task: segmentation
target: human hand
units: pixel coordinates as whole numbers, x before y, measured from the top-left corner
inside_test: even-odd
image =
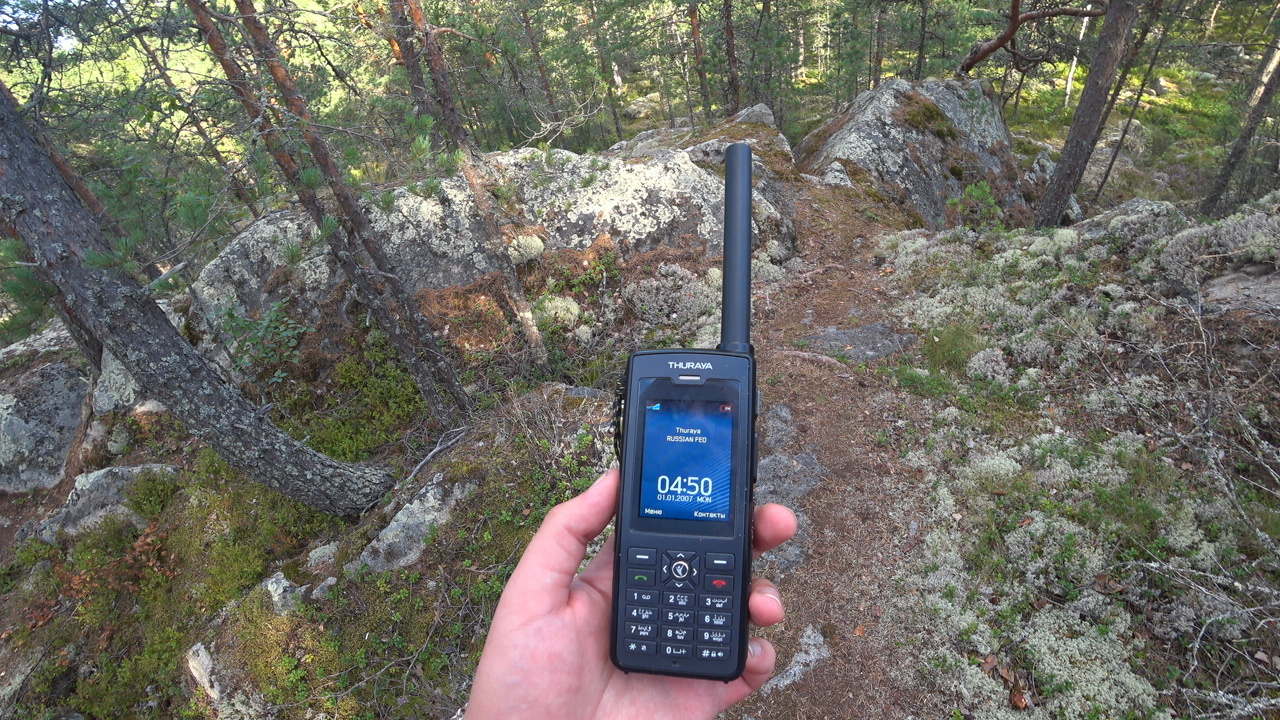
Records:
[[[730,683],[622,672],[613,665],[609,656],[614,543],[612,536],[581,574],[577,574],[589,542],[603,531],[615,513],[619,474],[615,468],[602,475],[588,490],[551,510],[515,568],[499,602],[474,681],[465,717],[469,720],[547,720],[603,719],[683,720],[710,719],[763,685],[773,672],[776,655],[769,641],[752,637],[744,674]],[[769,504],[755,509],[754,553],[764,552],[791,538],[797,530],[795,514],[783,505]],[[785,615],[777,588],[767,580],[757,579],[752,582],[749,604],[751,623],[763,627],[780,622]]]

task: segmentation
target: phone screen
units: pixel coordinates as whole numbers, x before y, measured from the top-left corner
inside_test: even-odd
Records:
[[[639,511],[640,517],[715,522],[726,522],[730,520],[732,442],[735,410],[733,403],[723,400],[696,400],[650,399],[645,401],[643,446]]]

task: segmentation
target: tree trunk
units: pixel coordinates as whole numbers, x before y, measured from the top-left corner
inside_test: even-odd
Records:
[[[42,151],[5,91],[0,96],[0,195],[8,199],[0,223],[5,232],[15,234],[26,243],[37,263],[36,274],[59,290],[64,307],[123,365],[149,396],[161,402],[194,433],[234,467],[247,473],[254,480],[318,509],[346,516],[357,515],[380,498],[393,480],[380,470],[339,463],[290,438],[221,379],[216,369],[181,336],[147,291],[130,278],[83,264],[84,248],[103,242],[96,222]]]
[[[359,252],[354,243],[352,222],[348,217],[346,232],[332,232],[327,239],[336,259],[404,362],[429,407],[447,425],[452,415],[441,400],[433,384],[437,380],[444,386],[464,413],[470,411],[469,399],[462,390],[430,330],[400,287],[405,300],[401,305],[420,346],[426,349],[435,375],[424,366],[415,349],[415,344],[390,309],[374,278],[385,279],[393,292],[399,284],[389,272],[372,273],[358,262]],[[303,182],[300,169],[237,62],[233,58],[207,7],[199,0],[187,0],[202,33],[249,116],[257,126],[265,144],[317,227],[322,228],[327,214],[314,191]],[[381,254],[375,245],[373,261],[377,264]],[[391,265],[383,259],[383,268]]]
[[[1216,213],[1236,169],[1244,159],[1245,155],[1260,124],[1265,117],[1276,94],[1280,89],[1280,72],[1272,72],[1263,86],[1258,101],[1251,109],[1218,176],[1201,206],[1201,212],[1206,215],[1212,215]],[[1280,45],[1280,33],[1274,40],[1276,45]]]
[[[923,70],[925,58],[927,31],[928,5],[928,0],[919,0],[920,10],[920,24],[918,36],[917,53],[915,68],[915,78],[918,82],[923,79]]]
[[[427,89],[420,54],[412,38],[412,34],[404,5],[404,0],[389,0],[390,10],[390,19],[393,31],[393,38],[390,45],[396,58],[404,67],[410,84],[411,96],[414,102],[414,114],[419,117],[428,113],[432,105],[430,96]]]
[[[1222,5],[1222,0],[1216,0],[1214,7],[1207,21],[1205,31],[1201,39],[1207,39],[1208,37],[1214,30],[1218,13]]]
[[[537,38],[537,34],[532,26],[527,5],[521,1],[520,10],[523,27],[530,44],[531,54],[539,74],[540,82],[550,110],[553,122],[560,123],[564,120],[557,106],[555,95],[552,89],[546,64],[541,54],[540,45]]]
[[[1067,205],[1084,172],[1093,148],[1110,86],[1115,78],[1117,67],[1125,53],[1132,28],[1137,16],[1136,0],[1112,0],[1108,5],[1095,56],[1061,156],[1037,210],[1036,225],[1042,227],[1055,227],[1060,225]]]
[[[695,70],[698,76],[700,89],[703,105],[704,115],[707,121],[711,122],[711,99],[705,65],[705,59],[701,28],[701,21],[699,13],[698,0],[693,0],[689,4],[687,9],[695,55]]]
[[[241,181],[239,175],[222,153],[207,131],[192,105],[186,101],[162,62],[141,33],[130,33],[131,37],[151,62],[171,95],[177,100],[190,120],[193,128],[205,145],[214,161],[227,177],[234,195],[250,212],[256,220],[261,214],[248,189]],[[132,22],[132,18],[128,9],[121,0],[114,0],[123,17]]]
[[[884,12],[882,4],[877,3],[873,28],[871,68],[871,88],[876,88],[880,84],[883,67],[883,35],[884,27],[883,16]]]
[[[1271,77],[1275,74],[1280,63],[1280,36],[1276,42],[1272,44],[1260,65],[1248,100],[1245,109],[1246,114],[1252,111],[1260,102],[1265,88]]]
[[[1066,84],[1064,100],[1064,109],[1070,108],[1070,98],[1073,90],[1074,80],[1078,64],[1080,49],[1087,31],[1090,18],[1087,16],[1082,18],[1081,27],[1076,47],[1073,53]]]
[[[1100,118],[1094,139],[1094,146],[1100,141],[1110,116],[1124,88],[1141,49],[1144,45],[1150,31],[1154,27],[1160,16],[1163,6],[1163,0],[1154,0],[1150,4],[1147,19],[1134,40],[1129,46],[1121,63],[1118,80],[1114,82],[1108,100]]]
[[[741,109],[741,87],[736,49],[733,19],[732,15],[733,7],[733,0],[724,0],[722,14],[724,28],[726,61],[728,77],[728,115],[734,115]]]
[[[438,102],[444,111],[446,128],[454,145],[459,149],[461,157],[460,169],[471,190],[481,222],[490,257],[500,270],[511,306],[537,366],[544,371],[548,369],[549,356],[536,322],[522,284],[498,226],[497,215],[484,180],[483,158],[471,141],[458,112],[445,57],[438,39],[440,29],[425,23],[424,47]]]

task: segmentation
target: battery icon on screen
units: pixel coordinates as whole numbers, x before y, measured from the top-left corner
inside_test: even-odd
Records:
[[[732,411],[732,404],[725,403],[720,405],[718,409],[722,412],[728,412]]]

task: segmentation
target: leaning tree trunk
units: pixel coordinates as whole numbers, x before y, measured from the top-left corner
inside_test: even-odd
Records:
[[[724,0],[722,13],[724,29],[725,53],[728,77],[728,114],[733,115],[739,111],[741,103],[741,87],[732,14],[733,8],[733,0]]]
[[[689,4],[687,9],[695,55],[695,70],[699,79],[699,83],[705,118],[709,123],[711,120],[711,100],[705,64],[705,54],[702,40],[701,23],[698,4],[698,0],[693,0]]]
[[[1280,72],[1272,71],[1263,86],[1256,103],[1252,107],[1230,152],[1222,168],[1201,207],[1201,213],[1208,215],[1215,214],[1235,171],[1244,159],[1246,153],[1259,126],[1266,115],[1275,96],[1280,89]],[[1276,36],[1275,43],[1280,46],[1280,35]]]
[[[393,479],[376,469],[341,463],[316,452],[285,434],[220,377],[218,371],[182,337],[147,291],[129,277],[84,264],[85,249],[102,242],[100,228],[39,146],[6,92],[0,94],[0,196],[6,199],[0,211],[0,232],[20,237],[32,252],[38,277],[59,289],[61,305],[118,359],[149,396],[161,402],[194,433],[234,467],[247,473],[252,479],[315,508],[353,517],[378,500]]]
[[[1059,225],[1071,196],[1079,183],[1093,150],[1099,126],[1108,98],[1108,91],[1115,78],[1117,68],[1124,54],[1137,13],[1136,0],[1110,0],[1098,42],[1097,51],[1077,107],[1060,159],[1037,209],[1036,225],[1042,227],[1055,227]]]

